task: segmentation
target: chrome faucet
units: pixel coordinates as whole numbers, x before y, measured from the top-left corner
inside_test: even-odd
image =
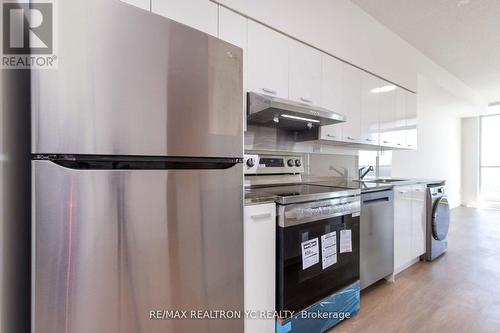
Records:
[[[359,180],[363,180],[363,179],[369,172],[374,171],[374,167],[373,166],[369,166],[367,170],[363,172],[363,170],[367,167],[361,167],[358,171]]]

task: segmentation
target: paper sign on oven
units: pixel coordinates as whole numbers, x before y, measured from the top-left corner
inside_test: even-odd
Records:
[[[341,230],[340,233],[340,253],[352,252],[352,247],[351,230]]]
[[[317,238],[310,240],[301,243],[302,251],[302,256],[303,270],[304,270],[318,263],[319,263],[319,240],[320,239]]]
[[[337,263],[337,249],[336,236],[336,232],[334,231],[321,236],[322,256],[322,269],[325,269]]]

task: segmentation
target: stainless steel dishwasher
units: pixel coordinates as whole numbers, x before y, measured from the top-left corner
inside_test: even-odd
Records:
[[[383,190],[383,191],[363,193],[361,196],[361,212],[360,235],[360,280],[362,289],[393,273],[394,269],[394,223],[393,194],[393,190]]]

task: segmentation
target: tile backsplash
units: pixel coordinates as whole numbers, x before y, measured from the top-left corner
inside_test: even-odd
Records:
[[[354,178],[358,177],[357,176],[358,155],[340,155],[334,154],[330,155],[316,154],[308,154],[308,162],[307,175],[310,177],[331,177]]]
[[[288,151],[266,150],[246,150],[244,154],[273,155],[300,155],[303,157],[304,165],[304,176],[308,178],[340,177],[341,178],[357,178],[358,156],[351,154],[325,154],[301,153]]]
[[[296,138],[293,133],[286,131],[273,128],[249,125],[244,134],[245,150],[248,151],[271,151],[276,152],[278,151],[287,154],[293,153],[310,154],[345,155],[357,156],[357,150],[319,140],[302,141]]]
[[[340,145],[330,144],[321,140],[301,141],[297,141],[291,133],[274,128],[270,128],[257,126],[248,126],[245,136],[245,152],[249,154],[272,154],[283,155],[290,154],[298,154],[304,157],[305,176],[309,178],[336,177],[358,179],[358,168],[372,166],[376,169],[365,177],[371,178],[380,177],[391,177],[392,163],[392,151],[382,151],[374,150],[368,151],[357,148],[351,148]]]
[[[392,151],[359,151],[359,168],[373,166],[375,170],[367,174],[367,178],[390,178],[392,169]]]

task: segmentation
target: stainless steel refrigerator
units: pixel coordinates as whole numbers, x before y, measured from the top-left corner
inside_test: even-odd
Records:
[[[177,310],[243,310],[243,214],[242,53],[240,49],[216,38],[172,21],[114,0],[81,0],[77,1],[58,1],[58,68],[53,70],[34,70],[31,75],[32,117],[32,286],[32,333],[218,332],[243,332],[243,320],[186,319],[166,320],[153,318],[150,311]]]

